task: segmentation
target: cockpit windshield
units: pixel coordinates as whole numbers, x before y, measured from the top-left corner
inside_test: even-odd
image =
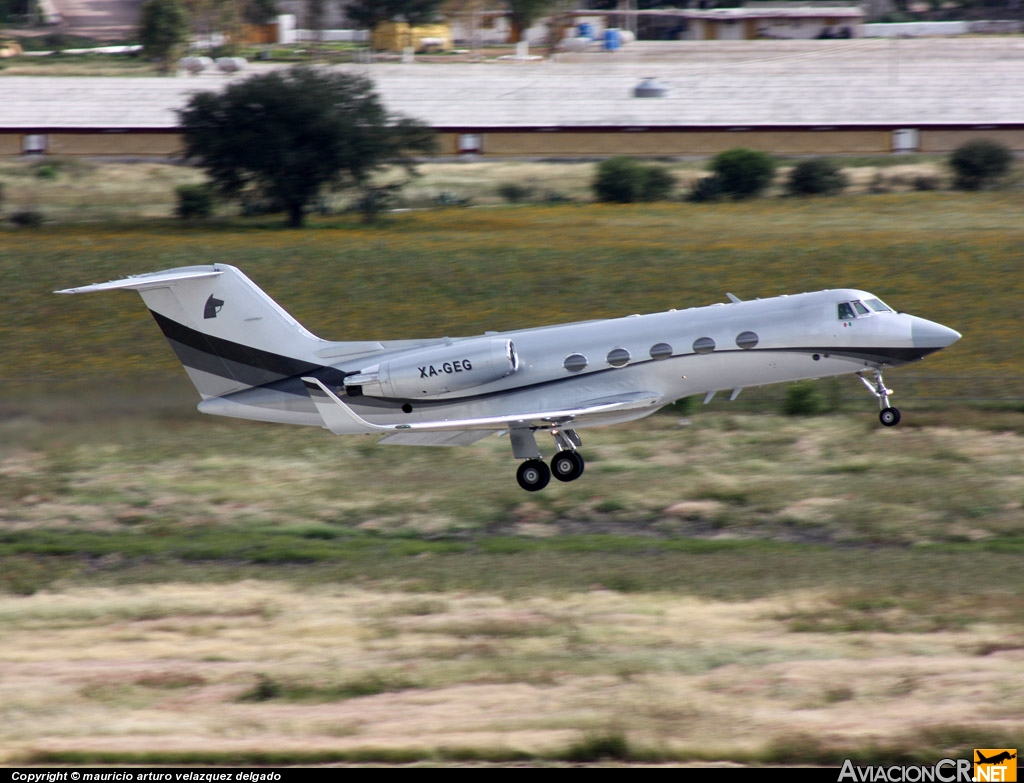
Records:
[[[872,298],[864,301],[856,300],[838,303],[837,308],[837,317],[841,320],[850,320],[871,315],[875,313],[882,313],[891,312],[893,311],[880,300],[876,298]]]

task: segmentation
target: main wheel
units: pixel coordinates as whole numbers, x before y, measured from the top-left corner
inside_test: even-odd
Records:
[[[881,424],[887,427],[897,426],[901,419],[901,415],[898,409],[891,407],[887,407],[880,411],[879,417]]]
[[[547,486],[550,480],[551,472],[547,465],[539,459],[532,459],[526,461],[521,464],[517,471],[517,480],[519,484],[523,489],[531,492],[540,490]]]
[[[584,459],[575,451],[564,451],[557,454],[551,461],[551,471],[553,476],[560,481],[567,482],[573,481],[579,478],[582,474],[584,470]]]

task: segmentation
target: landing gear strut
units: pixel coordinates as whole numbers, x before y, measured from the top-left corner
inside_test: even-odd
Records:
[[[881,371],[877,369],[873,371],[874,382],[870,381],[862,374],[858,373],[860,379],[874,396],[879,400],[880,410],[879,419],[882,425],[889,427],[898,425],[901,419],[900,411],[896,408],[889,405],[889,396],[894,392],[885,386]]]

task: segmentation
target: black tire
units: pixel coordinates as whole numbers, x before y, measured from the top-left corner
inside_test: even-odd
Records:
[[[554,456],[551,461],[551,472],[554,477],[560,481],[567,482],[573,481],[579,478],[582,474],[584,470],[584,460],[576,451],[563,451]]]
[[[898,409],[891,407],[887,407],[882,410],[879,415],[879,419],[882,425],[888,427],[892,427],[898,425],[901,419],[901,415]]]
[[[546,463],[538,459],[524,461],[517,470],[517,481],[524,490],[532,492],[541,490],[548,485],[551,477],[551,472]]]

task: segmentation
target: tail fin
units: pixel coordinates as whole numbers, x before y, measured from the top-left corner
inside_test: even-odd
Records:
[[[311,334],[239,270],[231,265],[216,264],[172,269],[56,292],[67,294],[123,289],[138,291],[171,344],[203,399],[216,397],[298,375],[308,374],[323,366],[314,352],[330,344]]]

